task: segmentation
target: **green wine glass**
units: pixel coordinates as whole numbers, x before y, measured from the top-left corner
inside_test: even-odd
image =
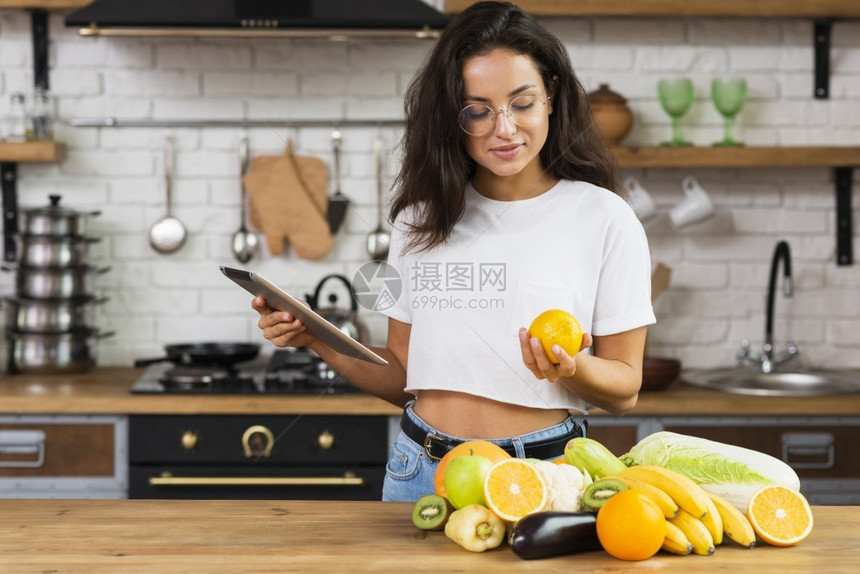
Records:
[[[694,97],[693,82],[688,78],[676,78],[672,79],[659,79],[658,84],[658,97],[663,110],[672,118],[673,134],[671,139],[661,145],[679,147],[692,146],[692,143],[683,139],[681,133],[681,119],[689,110],[692,105]]]
[[[736,141],[733,136],[735,118],[745,104],[747,93],[746,81],[742,78],[715,78],[711,84],[711,97],[716,108],[724,118],[724,139],[712,145],[717,146],[727,146],[731,147],[744,146],[742,142]]]

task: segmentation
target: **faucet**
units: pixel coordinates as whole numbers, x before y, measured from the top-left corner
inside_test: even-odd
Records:
[[[778,241],[772,257],[768,287],[764,341],[762,351],[758,353],[752,351],[749,340],[745,339],[741,342],[741,348],[737,354],[738,366],[742,366],[748,360],[759,364],[763,373],[771,373],[777,365],[792,359],[799,368],[800,358],[796,345],[792,342],[787,343],[787,353],[776,355],[773,348],[773,331],[774,311],[777,277],[780,261],[782,261],[783,273],[783,292],[786,297],[791,297],[793,292],[790,249],[787,241]]]

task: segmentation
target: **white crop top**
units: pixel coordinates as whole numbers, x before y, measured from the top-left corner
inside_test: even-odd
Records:
[[[590,405],[557,384],[537,379],[522,363],[517,332],[545,309],[565,308],[579,319],[584,331],[598,336],[614,334],[656,322],[650,299],[650,256],[644,229],[626,202],[611,191],[582,182],[562,181],[536,198],[511,202],[494,201],[477,193],[470,185],[466,190],[466,211],[446,243],[428,252],[402,254],[410,209],[401,213],[394,225],[388,265],[400,278],[402,291],[381,313],[412,326],[408,354],[406,391],[416,395],[423,389],[452,390],[534,408],[563,408],[586,412]]]

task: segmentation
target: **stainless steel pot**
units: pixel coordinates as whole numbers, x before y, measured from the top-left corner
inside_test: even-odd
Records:
[[[99,239],[79,236],[52,236],[24,235],[17,237],[18,249],[18,261],[20,265],[36,267],[61,266],[73,266],[86,265],[88,258],[89,245],[99,241]]]
[[[16,296],[34,299],[66,299],[92,296],[94,289],[94,279],[96,275],[107,272],[110,268],[96,268],[89,266],[76,266],[72,267],[20,267],[16,268],[2,267],[6,270],[13,269],[17,270],[16,279]]]
[[[29,299],[18,297],[7,297],[5,301],[6,327],[16,332],[33,333],[52,333],[73,331],[90,330],[94,329],[95,309],[96,305],[106,302],[108,298],[81,297],[83,298],[53,300],[41,299]]]
[[[96,363],[97,341],[114,333],[100,333],[90,330],[79,332],[49,334],[41,333],[23,333],[9,332],[10,357],[9,364],[10,371],[14,373],[55,374],[84,372],[93,368]]]
[[[60,236],[82,236],[86,234],[86,228],[89,216],[99,215],[100,211],[82,212],[64,208],[60,206],[61,195],[49,195],[50,204],[46,206],[19,210],[19,231],[25,235]]]

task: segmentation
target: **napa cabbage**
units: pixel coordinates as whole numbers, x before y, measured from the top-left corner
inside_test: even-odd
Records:
[[[619,457],[625,465],[655,465],[667,468],[688,477],[706,490],[722,496],[744,512],[753,493],[762,486],[775,483],[782,484],[796,490],[800,490],[800,481],[795,471],[783,461],[765,453],[720,442],[667,431],[660,431],[647,436],[639,442],[627,453]]]

